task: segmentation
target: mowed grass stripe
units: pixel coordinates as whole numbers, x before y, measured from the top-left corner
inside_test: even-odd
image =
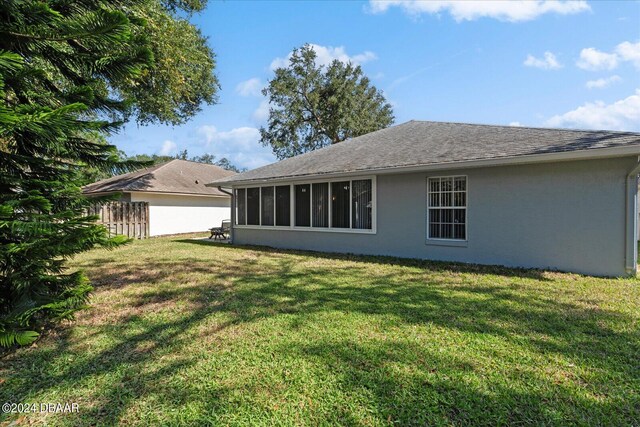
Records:
[[[0,359],[0,400],[20,402],[78,402],[80,414],[3,414],[1,421],[55,425],[476,425],[636,425],[640,423],[640,282],[636,279],[602,279],[562,273],[387,258],[323,254],[212,244],[181,238],[162,238],[139,241],[114,251],[96,250],[73,259],[72,267],[85,269],[96,287],[90,308],[34,345]]]

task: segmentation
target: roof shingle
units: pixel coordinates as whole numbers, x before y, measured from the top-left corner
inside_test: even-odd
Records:
[[[214,165],[176,159],[144,169],[116,176],[87,185],[83,189],[84,194],[90,194],[110,192],[127,192],[131,191],[192,194],[215,196],[229,196],[216,188],[204,186],[207,182],[235,175],[235,173]]]
[[[211,180],[216,184],[340,173],[361,172],[390,168],[437,165],[447,163],[517,157],[538,154],[599,149],[633,145],[637,147],[640,155],[640,133],[605,131],[590,131],[503,126],[423,121],[410,121],[405,123],[377,131],[311,152],[300,155],[220,180]]]

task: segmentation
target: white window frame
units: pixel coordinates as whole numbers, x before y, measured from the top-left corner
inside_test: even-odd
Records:
[[[468,232],[469,218],[468,214],[469,200],[469,179],[467,175],[445,175],[427,176],[425,180],[426,187],[425,191],[426,203],[426,212],[425,235],[427,244],[458,246],[466,246],[469,237]],[[430,238],[430,219],[429,217],[430,209],[445,209],[447,208],[465,210],[465,239],[445,238]],[[453,178],[453,185],[455,185],[455,178],[465,178],[465,207],[460,207],[450,206],[452,207],[434,206],[430,206],[430,194],[429,179],[441,179],[444,178]]]
[[[246,185],[234,187],[234,190],[245,189],[245,223],[247,206],[246,199],[246,189],[251,188],[260,188],[260,199],[259,203],[260,207],[260,225],[243,225],[233,224],[233,228],[243,229],[297,231],[323,232],[338,233],[377,234],[377,186],[376,175],[372,176],[359,176],[328,179],[300,180],[257,185]],[[328,208],[329,222],[329,227],[313,227],[312,208],[310,214],[310,226],[295,226],[295,185],[312,184],[315,183],[328,183],[328,198],[329,204]],[[286,186],[288,185],[290,189],[290,226],[267,225],[263,226],[262,221],[261,207],[262,201],[262,187],[269,187]],[[357,181],[360,180],[371,180],[372,188],[372,229],[357,229],[353,228],[353,218],[352,181]],[[349,228],[332,228],[332,205],[331,182],[350,181],[349,208]],[[277,221],[276,214],[276,203],[274,194],[274,225]],[[310,185],[310,203],[312,203],[313,185]]]

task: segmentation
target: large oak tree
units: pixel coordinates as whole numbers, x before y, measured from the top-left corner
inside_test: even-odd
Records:
[[[268,97],[270,108],[267,126],[260,129],[262,144],[271,146],[275,155],[280,159],[290,157],[387,127],[393,123],[394,119],[392,108],[383,95],[364,74],[360,66],[335,60],[327,66],[317,64],[316,53],[311,46],[307,44],[293,51],[290,57],[288,66],[276,69],[274,77],[263,90],[263,94]]]

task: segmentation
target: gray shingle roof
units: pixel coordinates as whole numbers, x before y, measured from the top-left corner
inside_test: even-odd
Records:
[[[130,191],[151,192],[192,194],[216,196],[229,196],[216,188],[208,187],[204,185],[213,180],[228,177],[236,173],[213,165],[177,159],[133,172],[116,176],[87,185],[82,189],[85,194],[112,192],[126,192]]]
[[[640,155],[640,133],[605,131],[588,131],[470,124],[422,121],[410,121],[405,123],[371,133],[334,145],[287,159],[217,181],[211,180],[216,184],[294,177],[301,177],[337,173],[363,172],[391,168],[434,165],[458,162],[507,158],[550,153],[590,150],[626,146],[637,146]]]

